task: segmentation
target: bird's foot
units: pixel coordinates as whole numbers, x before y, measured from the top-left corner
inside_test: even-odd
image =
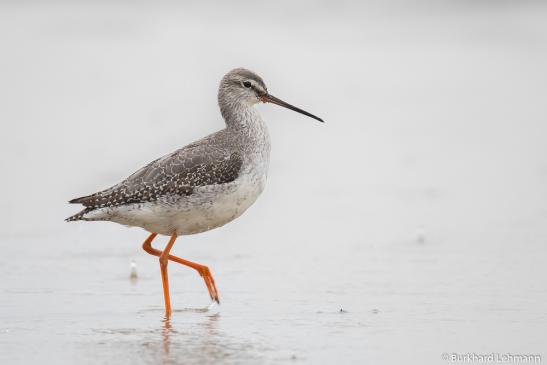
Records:
[[[199,273],[201,277],[202,276],[208,289],[211,299],[212,300],[216,302],[218,304],[220,304],[219,298],[218,291],[216,287],[215,282],[211,273],[208,267],[207,266],[203,266],[199,269]]]

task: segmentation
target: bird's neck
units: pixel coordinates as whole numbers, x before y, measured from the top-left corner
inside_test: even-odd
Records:
[[[248,133],[258,130],[264,129],[265,125],[258,111],[254,107],[253,105],[245,102],[240,102],[236,101],[232,102],[228,102],[224,101],[219,103],[221,113],[228,128],[232,130]]]
[[[267,168],[269,162],[270,142],[269,134],[267,128],[258,111],[250,104],[237,103],[230,105],[220,103],[222,115],[224,117],[228,130],[235,135],[239,145],[245,153],[245,155],[257,164],[262,165],[266,174]]]

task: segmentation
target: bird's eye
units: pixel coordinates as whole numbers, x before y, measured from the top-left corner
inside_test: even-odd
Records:
[[[247,81],[243,82],[243,86],[247,88],[251,88],[252,84],[250,83],[252,82]]]

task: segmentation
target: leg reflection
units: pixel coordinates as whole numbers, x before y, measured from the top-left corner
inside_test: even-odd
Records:
[[[200,321],[189,320],[182,323],[172,323],[170,319],[166,318],[162,320],[161,332],[161,346],[160,363],[165,364],[170,364],[177,363],[183,360],[189,363],[205,363],[220,360],[230,355],[230,343],[222,340],[218,330],[220,315],[217,313],[202,317]]]
[[[162,333],[163,351],[165,358],[163,359],[167,360],[169,359],[169,355],[171,340],[170,342],[171,335],[173,331],[170,319],[166,318],[162,320]]]

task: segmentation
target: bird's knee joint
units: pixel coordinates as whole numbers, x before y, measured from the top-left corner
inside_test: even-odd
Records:
[[[206,266],[201,266],[199,270],[200,277],[201,276],[211,276],[211,274],[209,268]]]
[[[166,257],[160,256],[159,258],[159,262],[161,267],[167,267],[168,263],[168,257]]]

